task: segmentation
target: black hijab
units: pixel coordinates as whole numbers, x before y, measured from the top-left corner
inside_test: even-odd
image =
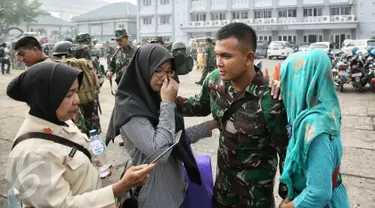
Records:
[[[150,85],[150,81],[154,72],[163,64],[167,61],[172,60],[173,62],[173,56],[162,46],[155,44],[150,44],[139,48],[136,52],[121,80],[119,84],[115,99],[115,105],[112,114],[106,137],[106,145],[117,136],[120,134],[120,128],[125,124],[133,117],[146,117],[156,129],[159,120],[159,114],[161,98],[159,93],[152,90]],[[172,156],[176,157],[183,162],[191,181],[197,184],[201,184],[200,174],[194,157],[187,144],[183,116],[176,111],[176,133],[180,130],[183,131],[180,141],[172,151]],[[175,70],[175,65],[172,69]]]
[[[8,96],[15,100],[27,103],[30,107],[29,114],[58,125],[66,125],[65,123],[58,120],[56,113],[57,108],[58,108],[76,79],[78,78],[79,84],[80,85],[82,81],[83,75],[80,71],[67,65],[50,62],[42,62],[34,65],[29,68],[24,72],[15,78],[8,84],[7,91]]]

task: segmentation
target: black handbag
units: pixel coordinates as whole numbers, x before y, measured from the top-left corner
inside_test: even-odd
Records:
[[[120,195],[117,200],[119,204],[119,208],[138,208],[138,198],[140,191],[142,187],[138,187],[130,189],[128,192],[127,192]],[[132,160],[130,159],[126,161],[123,173],[121,174],[120,179],[123,177],[126,172],[132,165]]]

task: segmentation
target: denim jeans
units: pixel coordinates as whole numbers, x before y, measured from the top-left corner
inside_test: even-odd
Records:
[[[7,68],[6,73],[9,73],[10,71],[10,64],[11,66],[10,61],[9,59],[2,59],[1,62],[1,70],[4,75],[5,69],[5,65],[7,65]]]

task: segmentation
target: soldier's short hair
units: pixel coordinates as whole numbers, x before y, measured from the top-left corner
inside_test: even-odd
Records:
[[[257,39],[257,37],[255,32],[251,27],[246,24],[242,23],[231,23],[226,25],[219,29],[217,33],[217,40],[221,40],[226,39],[231,37],[235,37],[240,43],[240,47],[241,47],[245,50],[249,48],[254,52],[256,51]]]
[[[39,50],[42,51],[42,48],[39,42],[35,37],[31,36],[26,36],[24,37],[23,37],[16,42],[14,46],[14,50],[18,50],[22,48],[29,49],[33,49],[31,48],[35,47]]]

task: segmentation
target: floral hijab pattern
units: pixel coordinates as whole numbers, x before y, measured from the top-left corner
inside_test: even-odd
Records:
[[[309,147],[314,138],[323,133],[327,133],[332,136],[336,136],[340,134],[341,122],[341,113],[338,99],[332,76],[330,59],[327,54],[320,50],[311,50],[313,51],[301,52],[289,57],[284,63],[281,68],[281,84],[282,96],[286,108],[290,133],[290,139],[283,172],[279,180],[288,186],[288,198],[293,200],[296,196],[292,181],[292,177],[293,173],[300,172],[307,169],[307,158]]]

